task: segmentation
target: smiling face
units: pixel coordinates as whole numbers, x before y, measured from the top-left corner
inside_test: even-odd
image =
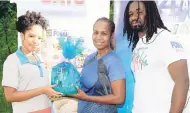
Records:
[[[32,52],[39,48],[41,42],[43,30],[41,26],[39,25],[34,25],[32,26],[27,30],[23,33],[21,33],[22,47],[24,47],[28,52]]]
[[[137,2],[132,2],[129,7],[129,13],[128,11],[129,17],[129,22],[132,28],[132,29],[142,31],[145,25],[146,21],[145,22],[146,12],[145,5],[141,2],[139,2],[135,1]]]
[[[96,22],[93,29],[93,35],[92,37],[94,46],[99,50],[109,49],[110,48],[111,38],[112,33],[111,32],[110,27],[108,22],[101,20],[100,20]]]

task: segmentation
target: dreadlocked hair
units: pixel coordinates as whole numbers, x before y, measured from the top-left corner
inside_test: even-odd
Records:
[[[145,21],[146,19],[146,24],[145,26],[147,31],[146,32],[146,42],[148,42],[152,37],[154,33],[157,33],[157,28],[161,28],[169,31],[167,27],[166,27],[161,19],[157,6],[155,1],[138,1],[141,2],[145,5],[146,12]],[[125,9],[124,18],[124,22],[123,35],[127,34],[127,38],[130,43],[129,44],[130,47],[132,43],[132,52],[135,48],[137,43],[138,43],[139,39],[138,32],[135,30],[133,30],[130,24],[129,19],[129,7],[132,2],[135,2],[133,1],[129,1]]]

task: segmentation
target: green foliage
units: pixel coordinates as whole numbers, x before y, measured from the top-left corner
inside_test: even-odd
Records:
[[[110,2],[110,8],[109,17],[113,22],[114,10],[114,1],[112,0]]]
[[[0,87],[0,113],[12,113],[12,109],[10,104],[7,103],[4,97],[3,90],[3,89],[4,88]]]
[[[0,13],[0,18],[4,17],[6,15],[7,17],[7,15],[11,17],[14,17],[16,12],[16,4],[14,3],[15,4],[8,2],[10,1],[0,1],[0,10],[1,8]]]
[[[16,22],[16,18],[17,20],[16,13],[17,15],[16,8],[16,4],[12,4],[7,1],[0,1],[0,37],[1,35],[0,40],[1,40],[0,43],[0,113],[12,113],[12,111],[11,104],[6,102],[3,91],[3,88],[1,86],[2,76],[2,72],[3,64],[8,55],[16,51],[17,47],[17,39]]]

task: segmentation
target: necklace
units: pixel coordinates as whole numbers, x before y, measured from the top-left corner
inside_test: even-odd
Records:
[[[143,41],[144,38],[142,38],[142,42],[147,45],[154,42],[157,37],[160,33],[164,31],[163,29],[161,32],[160,30],[159,34],[158,32],[154,39],[150,42],[144,42],[144,39]]]

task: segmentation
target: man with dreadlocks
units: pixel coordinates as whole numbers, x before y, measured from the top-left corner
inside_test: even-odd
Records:
[[[124,34],[126,34],[129,41],[129,45],[131,45],[133,54],[132,59],[132,65],[131,65],[134,75],[136,83],[135,84],[134,100],[133,113],[182,113],[185,106],[189,84],[188,72],[187,67],[187,62],[184,54],[182,45],[171,35],[169,30],[164,25],[159,14],[155,1],[135,1],[131,1],[127,4],[124,15]]]

